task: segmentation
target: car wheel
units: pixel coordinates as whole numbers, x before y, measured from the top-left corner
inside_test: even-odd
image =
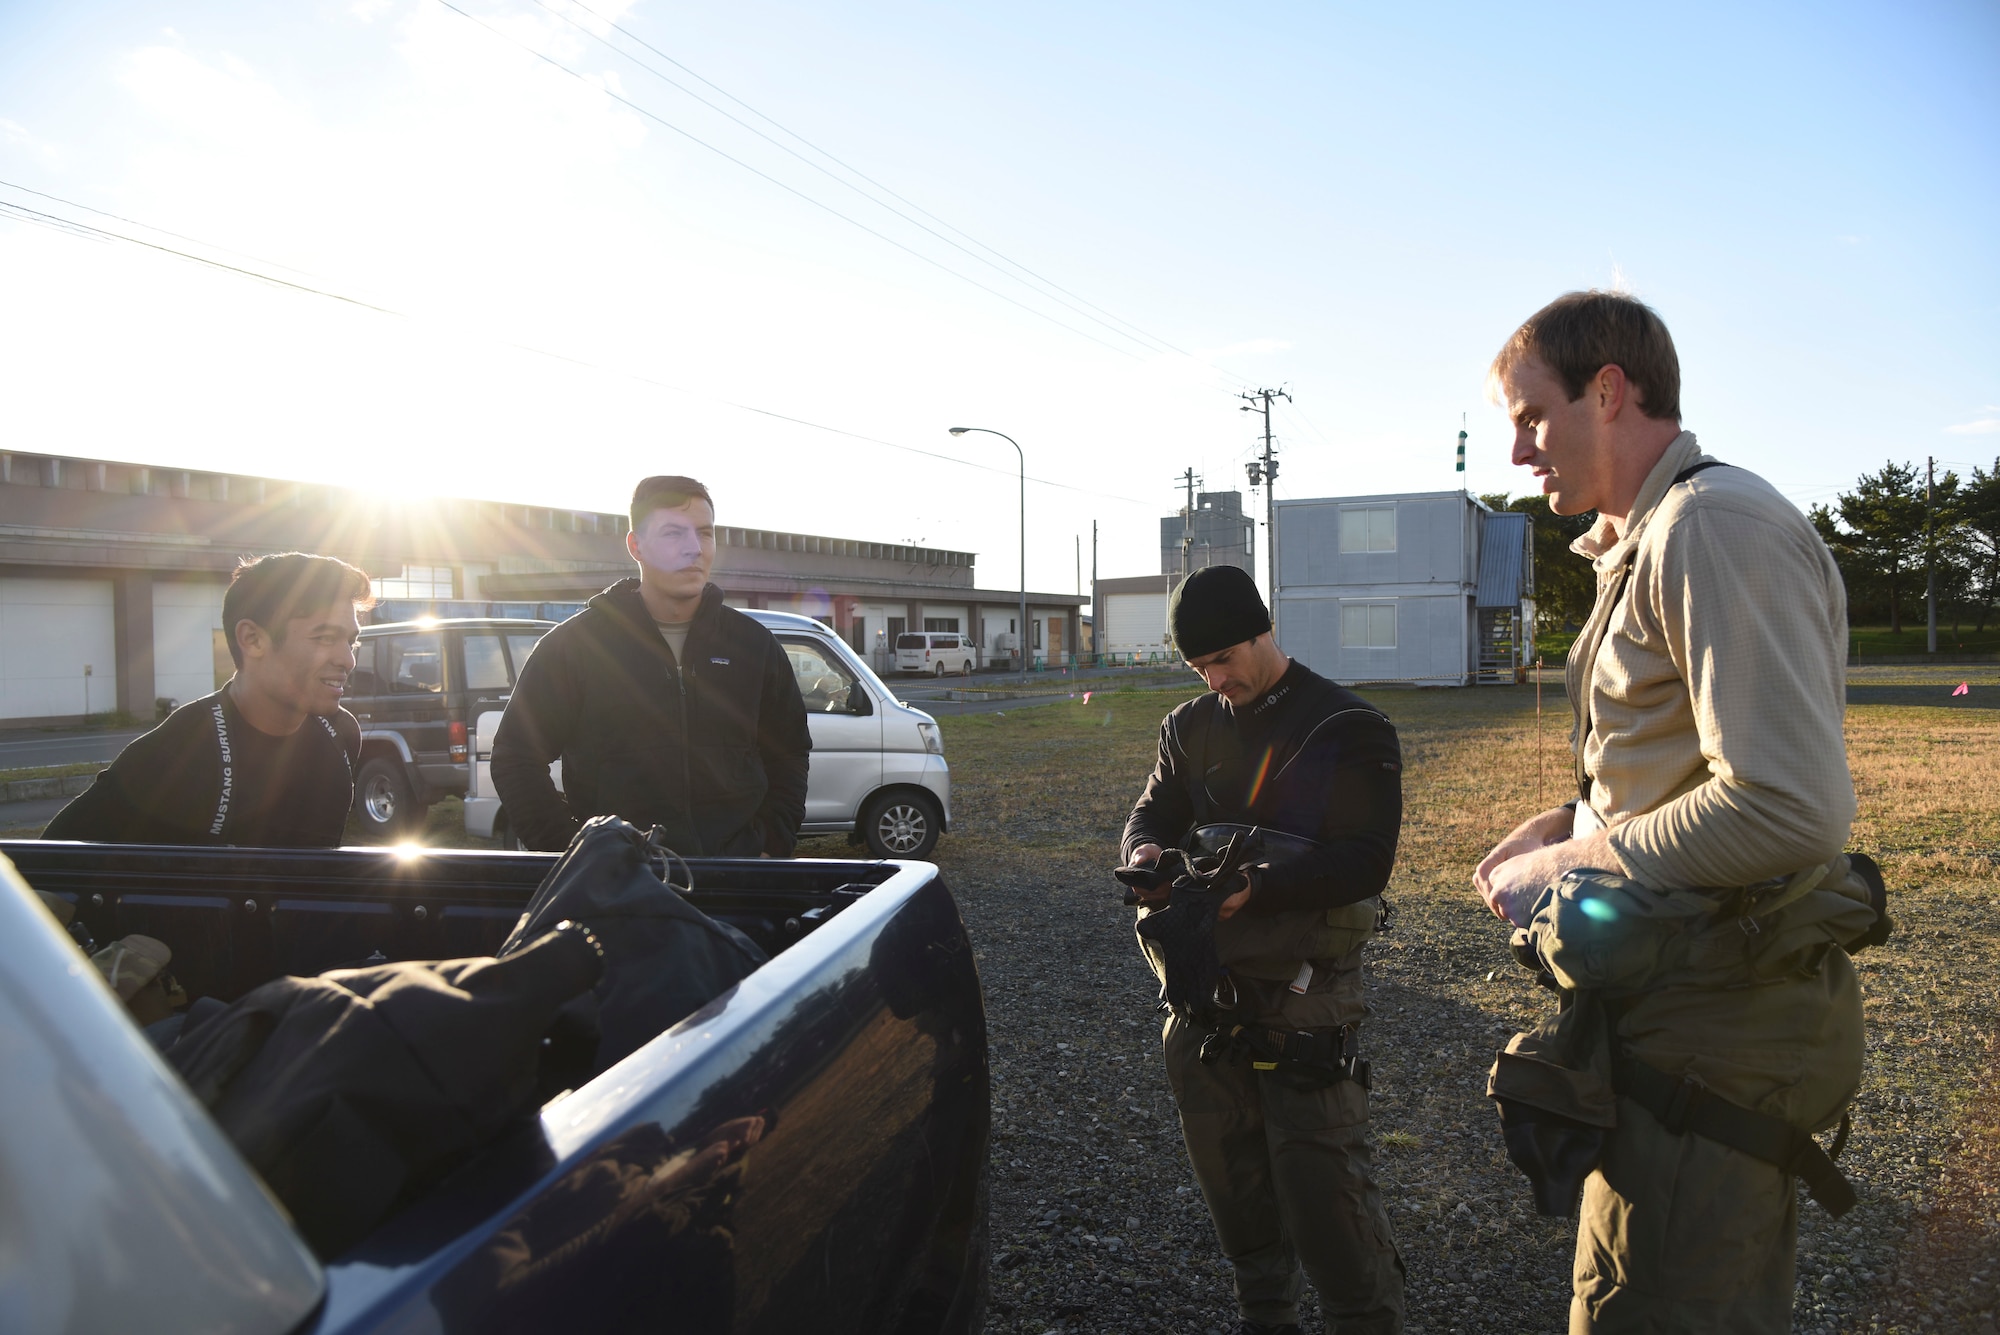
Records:
[[[926,793],[910,790],[900,790],[878,795],[869,802],[863,813],[862,832],[869,851],[878,858],[924,859],[934,850],[941,831],[942,814],[936,800]]]
[[[941,679],[946,673],[946,666],[943,662],[939,662],[935,666],[934,672],[936,677]]]
[[[421,828],[428,810],[417,801],[402,765],[393,758],[378,757],[365,762],[356,776],[354,810],[365,832],[380,838],[394,838]]]
[[[968,660],[962,663],[962,670],[961,675],[968,677],[972,675],[973,667],[972,662]]]

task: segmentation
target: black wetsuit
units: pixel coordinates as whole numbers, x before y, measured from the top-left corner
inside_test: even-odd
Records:
[[[353,768],[360,754],[360,725],[345,709],[308,717],[296,733],[280,737],[260,732],[245,719],[225,688],[177,709],[155,729],[130,742],[88,790],[69,803],[43,832],[42,838],[101,842],[331,848],[340,844],[353,795]]]
[[[1175,709],[1163,723],[1157,765],[1126,824],[1122,848],[1126,861],[1144,843],[1177,848],[1193,828],[1220,821],[1256,825],[1317,841],[1321,847],[1311,858],[1257,872],[1254,893],[1241,911],[1255,915],[1299,909],[1325,909],[1356,903],[1384,890],[1394,861],[1401,821],[1401,754],[1395,729],[1383,714],[1354,694],[1295,662],[1265,696],[1237,710],[1212,692]]]

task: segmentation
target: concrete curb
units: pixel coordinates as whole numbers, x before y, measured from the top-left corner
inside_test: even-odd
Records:
[[[0,786],[0,801],[15,802],[53,799],[81,794],[91,787],[95,780],[95,774],[86,774],[10,781]]]

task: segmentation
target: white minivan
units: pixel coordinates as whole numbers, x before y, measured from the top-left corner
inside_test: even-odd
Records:
[[[784,612],[747,609],[743,612],[765,626],[782,644],[793,667],[808,714],[813,747],[802,835],[846,834],[881,858],[927,859],[950,819],[950,776],[937,723],[930,715],[902,704],[857,654],[825,625],[808,617]],[[502,713],[494,709],[478,716],[473,741],[474,766],[464,804],[467,833],[513,845],[505,813],[490,781],[491,747]],[[559,761],[551,773],[561,787]]]
[[[970,676],[978,656],[978,649],[958,633],[927,632],[901,634],[897,639],[895,649],[895,667],[900,672],[918,672],[944,676],[948,671]]]

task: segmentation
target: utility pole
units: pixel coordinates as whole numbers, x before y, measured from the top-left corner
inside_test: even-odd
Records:
[[[1270,412],[1272,397],[1281,397],[1290,402],[1293,398],[1283,389],[1262,388],[1252,393],[1240,393],[1237,397],[1246,400],[1240,411],[1257,411],[1260,403],[1264,423],[1262,456],[1247,466],[1252,488],[1262,483],[1266,489],[1266,553],[1268,597],[1275,630],[1278,607],[1276,579],[1275,484],[1278,468],[1271,428]]]
[[[1185,470],[1182,476],[1186,486],[1187,498],[1184,510],[1184,532],[1182,548],[1182,578],[1184,579],[1193,572],[1193,545],[1194,488],[1198,480],[1191,467]]]
[[[1101,664],[1101,641],[1104,628],[1103,612],[1098,595],[1098,522],[1093,519],[1092,608],[1092,655],[1094,660]]]
[[[1934,655],[1937,651],[1937,619],[1935,553],[1933,510],[1935,476],[1934,476],[1935,457],[1927,457],[1925,533],[1927,572],[1927,652]]]

